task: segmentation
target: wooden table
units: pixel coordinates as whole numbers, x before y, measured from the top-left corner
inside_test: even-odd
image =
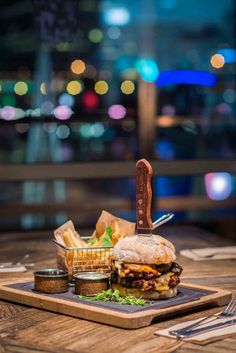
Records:
[[[150,353],[156,352],[161,353],[167,352],[188,353],[204,352],[225,353],[236,352],[236,336],[203,346],[179,342],[167,338],[154,336],[154,332],[160,328],[165,328],[177,323],[217,312],[219,308],[209,309],[202,312],[193,313],[166,321],[156,323],[148,327],[135,330],[125,330],[70,317],[11,303],[0,301],[0,353],[23,353],[36,352],[44,353],[48,352],[67,353],[71,352],[90,353],[109,353],[113,351],[117,353],[137,353],[141,352]],[[31,255],[27,261],[36,263],[33,270],[48,267],[55,266],[55,252],[51,239],[52,235],[49,231],[48,234],[41,234],[23,235],[17,234],[13,235],[1,234],[0,239],[0,261],[16,261],[27,253]],[[236,293],[236,260],[218,261],[208,261],[194,262],[178,256],[178,260],[182,265],[184,269],[182,277],[183,281],[219,287],[230,290]],[[195,248],[209,246],[231,245],[232,242],[194,227],[166,227],[162,226],[160,234],[165,236],[175,244],[177,252],[183,248]],[[29,279],[32,275],[31,271],[21,274],[1,275],[0,280],[13,279]]]

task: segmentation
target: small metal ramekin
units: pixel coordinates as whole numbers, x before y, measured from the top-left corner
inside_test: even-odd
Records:
[[[75,279],[75,293],[77,294],[81,294],[87,296],[92,296],[97,294],[108,289],[110,276],[108,274],[96,272],[79,272],[72,277]]]
[[[50,293],[54,294],[59,293],[63,293],[67,291],[68,291],[68,285],[69,277],[68,272],[58,269],[45,269],[34,272],[34,289],[39,292]]]

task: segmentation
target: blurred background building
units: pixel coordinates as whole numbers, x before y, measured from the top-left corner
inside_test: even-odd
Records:
[[[0,230],[25,230],[54,228],[70,218],[80,227],[93,226],[102,209],[135,221],[135,160],[144,157],[152,161],[155,174],[153,185],[154,192],[153,219],[165,212],[172,211],[176,214],[175,222],[199,224],[227,236],[235,237],[236,189],[236,121],[235,116],[236,96],[235,87],[236,59],[234,1],[196,0],[66,0],[36,0],[8,1],[1,1],[0,22],[1,31],[0,44],[0,179],[1,188]]]

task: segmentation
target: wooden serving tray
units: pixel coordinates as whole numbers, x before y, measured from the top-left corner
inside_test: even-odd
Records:
[[[144,307],[136,306],[123,305],[115,303],[108,303],[91,301],[89,302],[84,299],[79,299],[74,293],[72,288],[69,292],[60,294],[47,294],[39,293],[33,290],[33,282],[19,282],[17,283],[8,283],[0,286],[0,299],[18,303],[54,312],[101,323],[128,329],[134,329],[150,325],[154,319],[163,320],[177,314],[184,314],[189,311],[196,310],[200,310],[206,307],[222,306],[228,303],[232,296],[231,292],[217,288],[195,285],[196,284],[185,283],[178,286],[178,295],[174,298],[166,300],[158,300]]]

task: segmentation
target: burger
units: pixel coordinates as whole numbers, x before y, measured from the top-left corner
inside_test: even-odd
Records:
[[[183,268],[175,262],[175,249],[172,243],[160,236],[156,235],[137,235],[124,238],[118,241],[114,248],[111,277],[112,289],[118,289],[123,296],[132,295],[138,298],[141,297],[145,299],[164,299],[171,298],[177,295],[177,286],[180,282],[180,276]]]

